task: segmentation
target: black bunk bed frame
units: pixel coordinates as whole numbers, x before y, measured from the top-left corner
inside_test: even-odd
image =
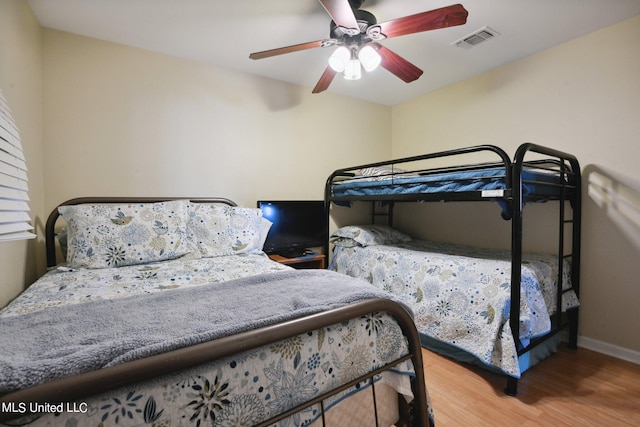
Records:
[[[520,301],[521,285],[521,270],[523,251],[523,211],[525,203],[551,200],[559,202],[557,255],[558,259],[558,284],[562,284],[563,272],[563,260],[568,260],[571,266],[571,287],[579,297],[581,214],[581,175],[579,163],[575,156],[555,149],[531,143],[525,143],[519,146],[512,161],[505,151],[494,145],[481,145],[456,149],[345,168],[334,171],[327,180],[325,188],[325,210],[329,219],[331,203],[345,203],[357,201],[372,202],[372,223],[376,220],[376,203],[385,202],[388,208],[385,214],[389,225],[393,225],[393,206],[395,202],[440,201],[491,201],[504,203],[507,207],[502,214],[504,220],[511,220],[511,301]],[[421,175],[462,171],[480,168],[500,167],[504,169],[505,190],[496,192],[469,191],[358,196],[334,196],[332,190],[334,184],[346,178],[352,178],[358,175],[357,171],[367,168],[391,167],[412,162],[446,158],[481,152],[493,153],[501,159],[497,162],[435,168],[394,172],[391,177],[401,177],[417,173]],[[519,323],[520,319],[519,304],[510,304],[510,326],[516,343],[518,356],[524,355],[540,344],[563,330],[568,329],[568,348],[577,349],[578,321],[578,307],[562,313],[562,295],[567,291],[558,285],[555,312],[551,319],[551,331],[542,337],[533,339],[526,345],[519,339]],[[553,195],[524,194],[523,186],[532,182],[522,177],[525,170],[543,171],[556,174],[562,183],[535,183],[538,185],[556,187]],[[517,378],[507,376],[506,394],[513,396],[517,395]],[[536,153],[546,158],[528,161],[524,158],[530,153]],[[326,238],[325,253],[329,253],[329,236]],[[573,215],[568,215],[565,201],[569,203]],[[565,245],[570,238],[570,250],[566,252]],[[564,230],[568,224],[570,231]]]

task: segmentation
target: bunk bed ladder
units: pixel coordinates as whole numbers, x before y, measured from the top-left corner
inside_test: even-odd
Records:
[[[518,355],[523,354],[537,345],[542,340],[532,340],[530,345],[524,346],[519,337],[519,304],[514,304],[513,301],[520,301],[520,294],[523,236],[522,230],[523,222],[523,209],[524,203],[522,189],[522,175],[525,151],[532,151],[552,155],[559,159],[560,171],[562,181],[559,199],[557,260],[558,264],[557,289],[555,313],[552,317],[551,335],[560,332],[564,327],[569,326],[569,348],[577,348],[578,308],[567,310],[567,320],[563,322],[562,315],[562,298],[565,293],[573,290],[579,297],[580,244],[581,222],[581,176],[579,163],[574,157],[558,151],[538,146],[534,144],[523,144],[516,154],[513,165],[512,184],[512,252],[510,324],[518,350]],[[571,286],[565,290],[562,286],[564,274],[564,259],[571,259]],[[509,395],[515,396],[517,392],[517,386],[518,378],[508,377],[505,392]],[[565,253],[565,228],[567,224],[571,224],[571,249],[570,253]],[[570,202],[572,209],[571,219],[566,218],[566,202]],[[568,185],[573,187],[572,193],[569,192]]]
[[[564,292],[562,285],[563,281],[564,265],[564,260],[572,255],[570,254],[565,255],[565,224],[572,221],[566,219],[565,205],[566,195],[566,166],[563,161],[560,168],[562,181],[559,209],[558,250],[557,252],[558,256],[558,268],[556,301],[555,314],[552,318],[552,322],[555,317],[557,328],[561,327],[562,319],[562,299]]]
[[[577,165],[572,165],[572,170],[568,171],[566,163],[563,158],[560,169],[562,180],[559,215],[558,270],[558,284],[563,283],[564,271],[564,260],[570,260],[571,266],[571,286],[563,290],[561,285],[557,287],[555,314],[552,319],[555,319],[556,325],[552,330],[560,329],[569,324],[569,341],[568,346],[573,349],[577,348],[577,309],[567,310],[567,319],[563,321],[562,312],[564,295],[572,290],[578,295],[579,277],[580,223],[581,214],[580,197],[580,176],[579,169],[575,169]],[[565,253],[565,226],[571,224],[571,249],[570,253]],[[571,201],[572,211],[571,219],[566,217],[566,201]],[[570,182],[575,182],[574,195],[571,199],[568,195],[568,186]]]
[[[383,203],[379,201],[372,201],[371,212],[371,224],[385,224],[389,226],[393,226],[393,212],[394,202]],[[382,222],[377,220],[383,217],[386,217],[386,221]]]

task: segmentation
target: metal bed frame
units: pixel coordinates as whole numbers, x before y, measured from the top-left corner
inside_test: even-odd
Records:
[[[521,270],[523,250],[523,213],[525,202],[553,200],[559,202],[557,256],[559,268],[558,283],[562,283],[564,259],[570,260],[572,289],[579,295],[581,214],[581,177],[579,161],[573,155],[554,149],[531,143],[525,143],[518,147],[513,162],[505,151],[494,145],[481,145],[356,166],[335,170],[327,180],[325,187],[325,208],[328,219],[331,203],[344,203],[356,201],[372,202],[372,224],[378,214],[375,205],[385,201],[388,208],[382,215],[386,215],[388,224],[393,225],[393,207],[396,202],[438,201],[463,201],[467,202],[486,201],[500,202],[507,206],[502,215],[504,219],[511,221],[511,301],[520,301]],[[332,187],[345,178],[357,179],[357,171],[364,168],[393,167],[419,161],[460,158],[473,153],[488,153],[499,158],[496,162],[464,164],[447,167],[439,167],[397,172],[390,175],[389,180],[417,173],[423,175],[498,167],[504,170],[503,176],[506,188],[501,191],[492,192],[472,191],[380,195],[364,196],[333,196]],[[516,341],[518,356],[524,355],[543,342],[566,328],[569,330],[569,348],[577,348],[578,308],[562,313],[561,306],[563,289],[557,286],[557,306],[552,321],[551,331],[546,335],[532,340],[526,345],[519,340],[519,304],[510,304],[510,326]],[[554,195],[524,194],[523,185],[531,182],[523,178],[523,172],[528,170],[551,172],[560,178],[561,184],[538,182],[535,185],[555,187]],[[508,376],[505,393],[516,396],[518,379]],[[546,157],[541,159],[526,160],[531,153]],[[325,253],[329,253],[329,239],[327,235]],[[565,244],[569,240],[571,249],[565,252]],[[570,225],[570,233],[565,230],[565,225]],[[567,201],[572,213],[567,212]]]
[[[408,405],[402,396],[398,395],[400,419],[396,426],[427,426],[431,424],[427,407],[427,396],[419,337],[411,316],[400,304],[388,299],[371,299],[281,323],[229,336],[157,355],[38,385],[6,394],[0,396],[0,408],[10,408],[20,402],[25,402],[57,404],[63,402],[71,402],[122,387],[158,377],[162,375],[187,369],[255,348],[343,322],[369,313],[384,312],[391,314],[396,320],[408,342],[408,353],[403,357],[297,406],[262,422],[260,426],[271,425],[312,405],[320,403],[322,424],[325,425],[325,410],[322,401],[363,381],[370,381],[375,406],[375,376],[406,360],[411,360],[415,369],[415,376],[411,382],[414,399]],[[188,199],[198,203],[220,203],[236,207],[233,201],[223,198],[151,197],[138,198],[130,197],[88,197],[69,200],[59,205],[130,203],[149,203],[172,200]],[[51,213],[46,223],[46,246],[48,266],[56,266],[55,225],[59,215],[56,207]],[[0,423],[27,415],[1,410]],[[378,416],[376,412],[375,417],[378,424]]]

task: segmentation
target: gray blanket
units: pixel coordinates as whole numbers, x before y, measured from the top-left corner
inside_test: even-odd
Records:
[[[0,318],[0,394],[67,376],[78,374],[172,350],[337,307],[361,300],[375,298],[391,298],[388,294],[363,281],[325,270],[295,270],[245,278],[208,286],[202,286],[109,300],[102,300],[47,309],[24,315]]]

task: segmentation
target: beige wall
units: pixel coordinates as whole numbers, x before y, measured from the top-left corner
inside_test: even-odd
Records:
[[[0,5],[0,87],[12,111],[12,115],[20,131],[22,145],[26,160],[28,171],[31,217],[39,235],[45,220],[43,213],[44,190],[42,176],[42,79],[41,54],[41,29],[25,0],[1,0]],[[44,271],[42,239],[35,240],[8,242],[0,242],[0,308],[22,290]]]
[[[436,150],[479,144],[496,144],[513,156],[519,143],[532,142],[575,153],[583,168],[584,195],[580,332],[583,342],[594,340],[640,352],[640,336],[635,329],[640,323],[640,285],[640,170],[637,165],[640,158],[640,52],[635,41],[640,37],[640,16],[580,38],[393,108],[393,156],[398,157]],[[414,230],[421,228],[427,237],[501,246],[508,245],[509,224],[499,219],[497,206],[445,206],[438,204],[418,207],[404,213],[402,226]],[[547,220],[539,220],[533,211],[546,212],[544,205],[525,209],[525,216],[535,222],[527,234],[536,238],[535,249],[545,245],[539,238]],[[609,193],[604,193],[592,184],[597,181],[603,183]],[[502,238],[491,237],[494,229],[504,233]],[[481,220],[473,219],[479,210]]]
[[[120,45],[47,29],[44,33],[44,76],[46,164],[44,173],[47,183],[46,203],[47,209],[68,198],[89,195],[174,195],[225,196],[247,206],[254,206],[258,198],[322,198],[325,180],[333,169],[364,159],[380,159],[390,155],[391,117],[389,107],[328,94],[312,95],[308,89]]]

